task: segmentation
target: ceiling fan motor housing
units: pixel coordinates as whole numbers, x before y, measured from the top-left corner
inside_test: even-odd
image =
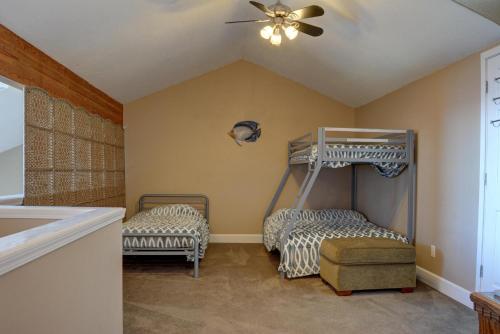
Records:
[[[278,1],[277,3],[268,7],[274,14],[276,17],[286,17],[292,12],[291,8],[285,5]]]

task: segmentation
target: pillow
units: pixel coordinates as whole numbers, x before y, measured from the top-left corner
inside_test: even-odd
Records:
[[[157,206],[146,211],[149,215],[162,216],[168,216],[187,217],[192,216],[190,217],[205,218],[198,210],[191,206],[186,204],[169,204]]]
[[[366,217],[362,214],[356,211],[347,209],[321,209],[319,210],[305,209],[300,211],[298,217],[298,221],[308,221],[312,222],[325,221],[343,221],[348,220],[367,221]],[[275,212],[268,218],[272,221],[285,221],[290,220],[293,214],[294,209],[290,209],[280,209]]]

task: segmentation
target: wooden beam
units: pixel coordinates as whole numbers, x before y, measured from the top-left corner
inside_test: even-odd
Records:
[[[34,86],[44,89],[53,97],[65,99],[77,107],[81,107],[92,113],[98,114],[103,117],[111,120],[116,123],[123,123],[123,105],[92,85],[82,78],[5,27],[0,24],[0,75],[26,86]]]

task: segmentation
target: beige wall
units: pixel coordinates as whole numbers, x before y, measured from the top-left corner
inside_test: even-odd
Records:
[[[135,211],[137,198],[144,192],[167,192],[178,193],[201,192],[209,195],[212,206],[212,233],[260,233],[262,216],[286,165],[286,144],[288,140],[320,126],[347,126],[416,129],[418,136],[417,229],[417,260],[419,265],[469,290],[474,289],[475,277],[479,169],[480,93],[480,57],[476,54],[409,85],[352,112],[350,108],[250,63],[242,61],[136,101],[125,106],[126,176],[128,216]],[[378,176],[368,167],[363,167],[359,177],[359,207],[373,222],[405,232],[406,227],[406,175],[390,180]],[[309,204],[315,207],[347,207],[349,198],[349,169],[323,171]],[[244,119],[254,119],[262,123],[263,134],[259,143],[237,147],[226,134],[235,122]],[[294,177],[287,187],[278,207],[290,206],[304,171],[295,171]],[[430,244],[437,246],[437,258],[430,257]]]
[[[344,105],[251,63],[240,61],[215,71],[125,105],[124,112],[126,167],[127,216],[135,212],[137,199],[142,193],[206,193],[211,200],[211,232],[219,234],[261,234],[262,219],[287,163],[287,141],[322,126],[337,126],[344,127],[354,125],[354,111]],[[308,204],[314,207],[348,207],[349,170],[328,170],[320,176],[326,182],[319,182]],[[238,147],[227,134],[236,121],[253,120],[260,122],[262,127],[262,138],[256,143]],[[299,168],[291,179],[278,206],[290,206],[303,173]]]
[[[0,196],[7,195],[23,194],[23,145],[21,145],[0,153]]]
[[[76,334],[103,333],[116,334],[123,334],[122,285],[121,220],[112,224],[22,266],[12,271],[0,276],[0,333],[27,334],[35,333],[40,334],[71,333]]]
[[[476,54],[403,88],[395,92],[356,110],[356,127],[414,128],[418,134],[417,159],[418,165],[416,238],[417,242],[417,264],[469,290],[474,290],[475,274],[479,172],[480,107],[480,55]],[[385,225],[394,226],[399,229],[404,225],[406,201],[402,199],[406,189],[405,177],[385,182],[370,172],[365,172],[360,178],[360,209],[377,223]],[[437,258],[430,257],[430,248],[432,244],[437,246]],[[382,196],[366,191],[370,189],[378,189],[387,196]]]

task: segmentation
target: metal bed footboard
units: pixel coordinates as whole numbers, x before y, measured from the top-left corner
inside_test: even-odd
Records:
[[[124,248],[122,252],[124,256],[141,255],[160,255],[167,256],[180,255],[193,256],[194,260],[193,278],[199,278],[200,246],[200,240],[195,234],[181,233],[123,233],[121,238],[128,237],[160,237],[183,238],[181,237],[191,238],[193,242],[193,247],[148,248]],[[145,194],[140,197],[139,202],[139,211],[147,210],[156,206],[168,204],[189,204],[198,210],[204,217],[209,224],[209,200],[207,196],[202,194]]]
[[[199,247],[200,243],[198,237],[192,234],[182,234],[154,233],[123,233],[123,237],[157,237],[164,238],[162,237],[181,238],[185,237],[187,238],[191,238],[193,243],[193,247],[163,248],[136,248],[132,247],[123,249],[123,255],[183,255],[187,256],[192,255],[194,259],[194,268],[193,277],[198,278],[199,276]]]

